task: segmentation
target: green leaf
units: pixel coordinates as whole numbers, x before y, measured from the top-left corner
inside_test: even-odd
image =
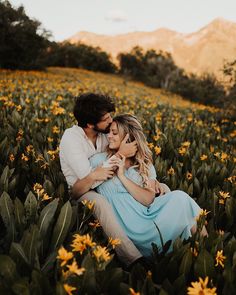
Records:
[[[47,179],[47,181],[46,179],[43,185],[43,187],[45,190],[50,196],[54,194],[52,193],[55,193],[55,189],[51,181]]]
[[[13,203],[9,195],[5,192],[4,191],[0,198],[0,213],[3,221],[6,227],[8,234],[10,243],[12,241],[14,241],[15,235],[15,227],[14,212],[14,208]]]
[[[49,283],[49,278],[39,271],[35,270],[34,269],[32,273],[31,290],[31,294],[37,295],[50,294],[55,294],[52,290],[52,289]]]
[[[39,242],[40,242],[39,237],[39,231],[37,225],[32,225],[30,228],[25,231],[23,237],[21,241],[22,248],[23,248],[26,255],[28,259],[31,266],[38,267],[37,262],[38,262],[38,258]]]
[[[8,184],[9,174],[10,170],[8,166],[6,166],[3,171],[0,178],[0,188],[3,188],[2,191],[8,191]]]
[[[196,176],[193,181],[193,190],[195,195],[196,195],[200,194],[201,190],[201,188],[199,180],[198,180]]]
[[[182,291],[181,293],[184,294],[186,294],[186,292],[182,292],[186,289],[186,282],[185,275],[183,274],[181,275],[174,281],[173,286],[176,291],[176,294],[177,292],[179,295],[180,292],[177,291]]]
[[[67,201],[63,206],[61,210],[60,214],[57,220],[53,233],[52,237],[51,246],[52,249],[56,249],[62,244],[68,233],[69,228],[71,223],[72,214],[72,210],[71,206],[70,201]]]
[[[16,269],[16,265],[14,261],[9,256],[5,255],[0,255],[0,274],[6,281],[11,282],[16,278],[17,274]]]
[[[87,254],[83,260],[81,266],[85,268],[86,270],[83,276],[83,278],[81,288],[81,294],[96,294],[97,292],[97,288],[96,284],[95,273],[94,262],[90,254]]]
[[[38,203],[36,198],[32,192],[30,191],[28,194],[24,204],[26,215],[26,219],[29,223],[33,223],[35,221],[36,217],[37,209],[37,205]]]
[[[192,254],[190,249],[188,249],[185,253],[183,257],[180,265],[179,272],[181,274],[188,275],[190,271],[192,264]]]
[[[205,249],[203,249],[199,254],[197,258],[194,266],[195,276],[198,277],[204,277],[208,276],[212,278],[214,277],[215,270],[214,267],[214,260],[210,253]]]
[[[41,266],[41,270],[45,273],[49,272],[53,267],[57,256],[57,251],[53,251],[53,253],[52,251],[46,259],[42,267]]]
[[[15,217],[16,227],[20,229],[21,230],[23,230],[23,227],[25,222],[24,207],[21,201],[16,197],[16,199],[14,201],[14,206],[15,204],[14,209]]]
[[[17,281],[13,284],[12,289],[14,292],[14,294],[19,295],[30,295],[30,285],[27,278],[21,278],[21,279]]]
[[[53,218],[55,214],[58,204],[59,199],[55,199],[45,207],[43,209],[40,214],[38,225],[39,229],[39,234],[40,232],[41,239],[44,239],[50,226],[53,221]]]
[[[23,248],[22,248],[21,244],[17,243],[13,243],[11,244],[10,253],[11,257],[12,257],[16,260],[22,260],[28,265],[29,265],[29,261],[28,258],[27,258]]]

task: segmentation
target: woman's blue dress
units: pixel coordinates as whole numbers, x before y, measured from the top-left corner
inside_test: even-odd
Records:
[[[137,201],[136,201],[123,185],[117,176],[116,176],[99,185],[96,190],[110,202],[118,221],[123,229],[142,254],[147,257],[152,254],[152,243],[154,243],[161,249],[161,240],[160,235],[155,225],[156,224],[160,231],[164,244],[169,240],[174,241],[177,237],[181,236],[182,239],[186,239],[191,236],[190,228],[196,223],[195,218],[199,213],[201,209],[193,199],[189,195],[182,191],[176,190],[168,193],[163,196],[155,198],[152,204],[148,208]],[[131,180],[137,184],[142,185],[142,179],[138,172],[134,167],[131,167],[125,171],[125,175]],[[90,159],[91,166],[94,168],[103,163],[107,158],[107,153],[94,154]],[[154,166],[151,164],[149,179],[156,179],[156,174]]]

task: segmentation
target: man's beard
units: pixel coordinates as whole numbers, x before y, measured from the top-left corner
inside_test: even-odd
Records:
[[[97,123],[95,126],[94,124],[94,131],[99,132],[104,134],[108,134],[109,133],[111,124],[109,124],[109,126],[105,129],[101,129],[97,127]]]

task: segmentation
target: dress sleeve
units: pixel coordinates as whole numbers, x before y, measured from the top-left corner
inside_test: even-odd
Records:
[[[127,177],[138,185],[142,186],[143,185],[143,181],[141,176],[137,170],[134,168],[132,167],[128,169],[127,173]],[[151,163],[149,170],[149,174],[148,179],[151,180],[155,180],[156,178],[156,172],[154,167]]]
[[[102,163],[106,160],[107,156],[107,154],[105,153],[98,153],[94,155],[89,158],[90,166],[91,164],[92,169],[94,169],[100,165],[102,165]]]

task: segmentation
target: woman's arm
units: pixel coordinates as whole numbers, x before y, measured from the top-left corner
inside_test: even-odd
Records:
[[[155,197],[155,180],[149,180],[149,185],[150,189],[144,188],[138,185],[128,178],[123,174],[123,175],[118,176],[120,180],[129,193],[133,196],[132,197],[145,206],[149,206],[153,201]]]
[[[145,206],[149,206],[153,201],[155,197],[155,184],[156,180],[155,179],[149,180],[149,186],[148,188],[144,188],[141,186],[137,184],[125,176],[124,172],[125,166],[125,157],[121,155],[122,159],[117,159],[116,164],[118,166],[117,175],[120,180],[129,193],[133,196],[132,197]]]

